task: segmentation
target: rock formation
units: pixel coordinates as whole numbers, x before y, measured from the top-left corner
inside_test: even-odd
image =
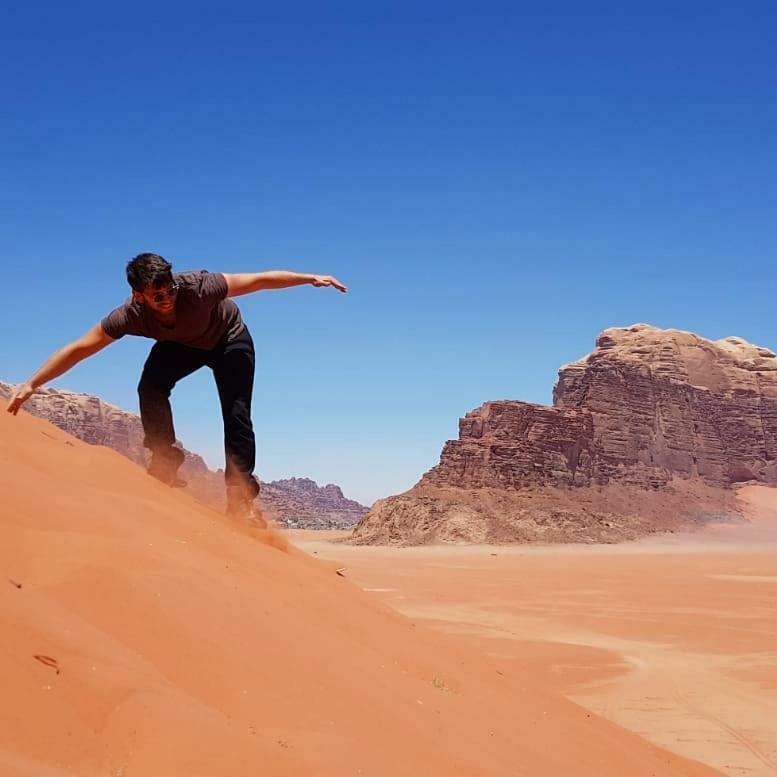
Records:
[[[594,353],[560,369],[552,407],[513,401],[488,402],[460,420],[459,440],[446,442],[439,463],[408,493],[378,502],[357,528],[354,541],[408,543],[453,540],[488,541],[545,539],[555,541],[617,540],[721,517],[734,509],[732,485],[746,480],[777,484],[777,355],[734,337],[713,342],[691,333],[640,325],[609,329],[599,335]]]
[[[52,423],[68,433],[88,443],[110,447],[141,466],[145,466],[148,453],[143,446],[143,431],[139,416],[120,409],[93,396],[55,389],[41,389],[25,403],[25,410]],[[349,528],[355,525],[367,511],[366,507],[344,497],[340,488],[332,484],[320,487],[312,479],[292,478],[262,484],[261,503],[277,521],[291,526],[305,528]],[[196,498],[219,509],[223,506],[224,496],[223,472],[209,469],[203,458],[188,451],[178,443],[187,455],[180,472],[188,483],[187,488]],[[7,398],[14,389],[11,385],[0,381],[0,397]]]
[[[291,478],[278,480],[263,484],[262,501],[283,517],[284,522],[290,527],[319,528],[353,528],[367,512],[367,508],[355,501],[345,498],[339,486],[332,484],[318,486],[313,480],[305,478]]]

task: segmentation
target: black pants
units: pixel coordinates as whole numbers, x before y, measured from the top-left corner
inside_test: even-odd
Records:
[[[251,477],[255,466],[255,441],[251,418],[251,404],[255,363],[254,344],[246,327],[237,338],[210,351],[190,347],[172,342],[158,342],[153,346],[145,363],[138,388],[141,418],[145,436],[144,445],[152,451],[162,454],[172,446],[176,440],[169,397],[173,388],[178,381],[204,366],[212,368],[219,395],[223,419],[226,461],[225,478],[227,485],[238,484]]]

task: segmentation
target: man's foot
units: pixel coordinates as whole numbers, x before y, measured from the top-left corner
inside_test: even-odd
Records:
[[[156,450],[152,452],[151,460],[147,470],[148,474],[154,477],[170,487],[185,487],[186,481],[177,476],[177,471],[185,459],[185,455],[183,451],[175,447],[170,447],[162,450]]]
[[[262,528],[266,528],[267,524],[260,510],[255,501],[260,489],[259,484],[253,476],[244,482],[231,484],[226,487],[227,503],[227,515],[233,518],[246,518]]]

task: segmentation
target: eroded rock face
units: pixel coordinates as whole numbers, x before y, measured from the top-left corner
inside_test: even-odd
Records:
[[[408,493],[379,502],[356,529],[355,540],[362,542],[421,542],[467,538],[461,514],[471,512],[471,540],[522,539],[613,540],[709,519],[734,509],[729,487],[746,480],[777,484],[777,355],[735,337],[713,342],[691,333],[640,325],[603,331],[592,354],[560,369],[552,407],[513,401],[488,402],[460,420],[459,439],[445,443],[440,462]],[[669,510],[669,522],[658,513]]]
[[[52,423],[68,433],[88,443],[110,447],[141,466],[146,466],[148,453],[143,446],[144,434],[139,416],[120,409],[93,396],[55,389],[41,389],[24,404],[25,410]],[[320,488],[314,481],[303,478],[292,478],[262,484],[261,498],[263,505],[278,522],[305,528],[349,528],[355,525],[367,511],[366,507],[344,497],[339,487],[332,484]],[[224,503],[223,472],[210,470],[202,457],[188,451],[180,445],[187,455],[180,471],[194,497],[221,510]],[[14,387],[0,380],[0,397],[8,399]]]
[[[516,489],[546,485],[589,485],[593,476],[593,428],[591,414],[577,409],[564,410],[516,401],[489,402],[469,413],[459,421],[459,439],[445,444],[439,465],[422,477],[425,484],[463,488],[495,488]]]
[[[554,405],[561,409],[585,409],[592,415],[598,459],[597,476],[600,483],[631,476],[634,471],[653,472],[667,480],[673,475],[699,477],[711,485],[728,486],[745,480],[777,483],[777,357],[774,352],[733,337],[713,342],[691,333],[657,329],[643,324],[623,329],[608,329],[597,339],[597,347],[590,356],[562,368],[554,392]]]
[[[315,481],[305,478],[291,478],[273,481],[262,485],[262,501],[280,514],[287,525],[308,528],[353,528],[367,512],[367,508],[359,503],[344,496],[339,486],[332,484],[319,487]]]

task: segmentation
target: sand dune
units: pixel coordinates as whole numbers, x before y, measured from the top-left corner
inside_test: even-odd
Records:
[[[529,650],[526,663],[491,658],[454,637],[423,628],[335,572],[335,567],[287,546],[282,536],[236,525],[181,493],[166,489],[113,451],[80,443],[48,424],[23,413],[14,418],[0,411],[0,729],[0,773],[5,777],[163,777],[285,775],[528,775],[536,776],[709,775],[710,769],[669,753],[568,700],[533,669]]]

